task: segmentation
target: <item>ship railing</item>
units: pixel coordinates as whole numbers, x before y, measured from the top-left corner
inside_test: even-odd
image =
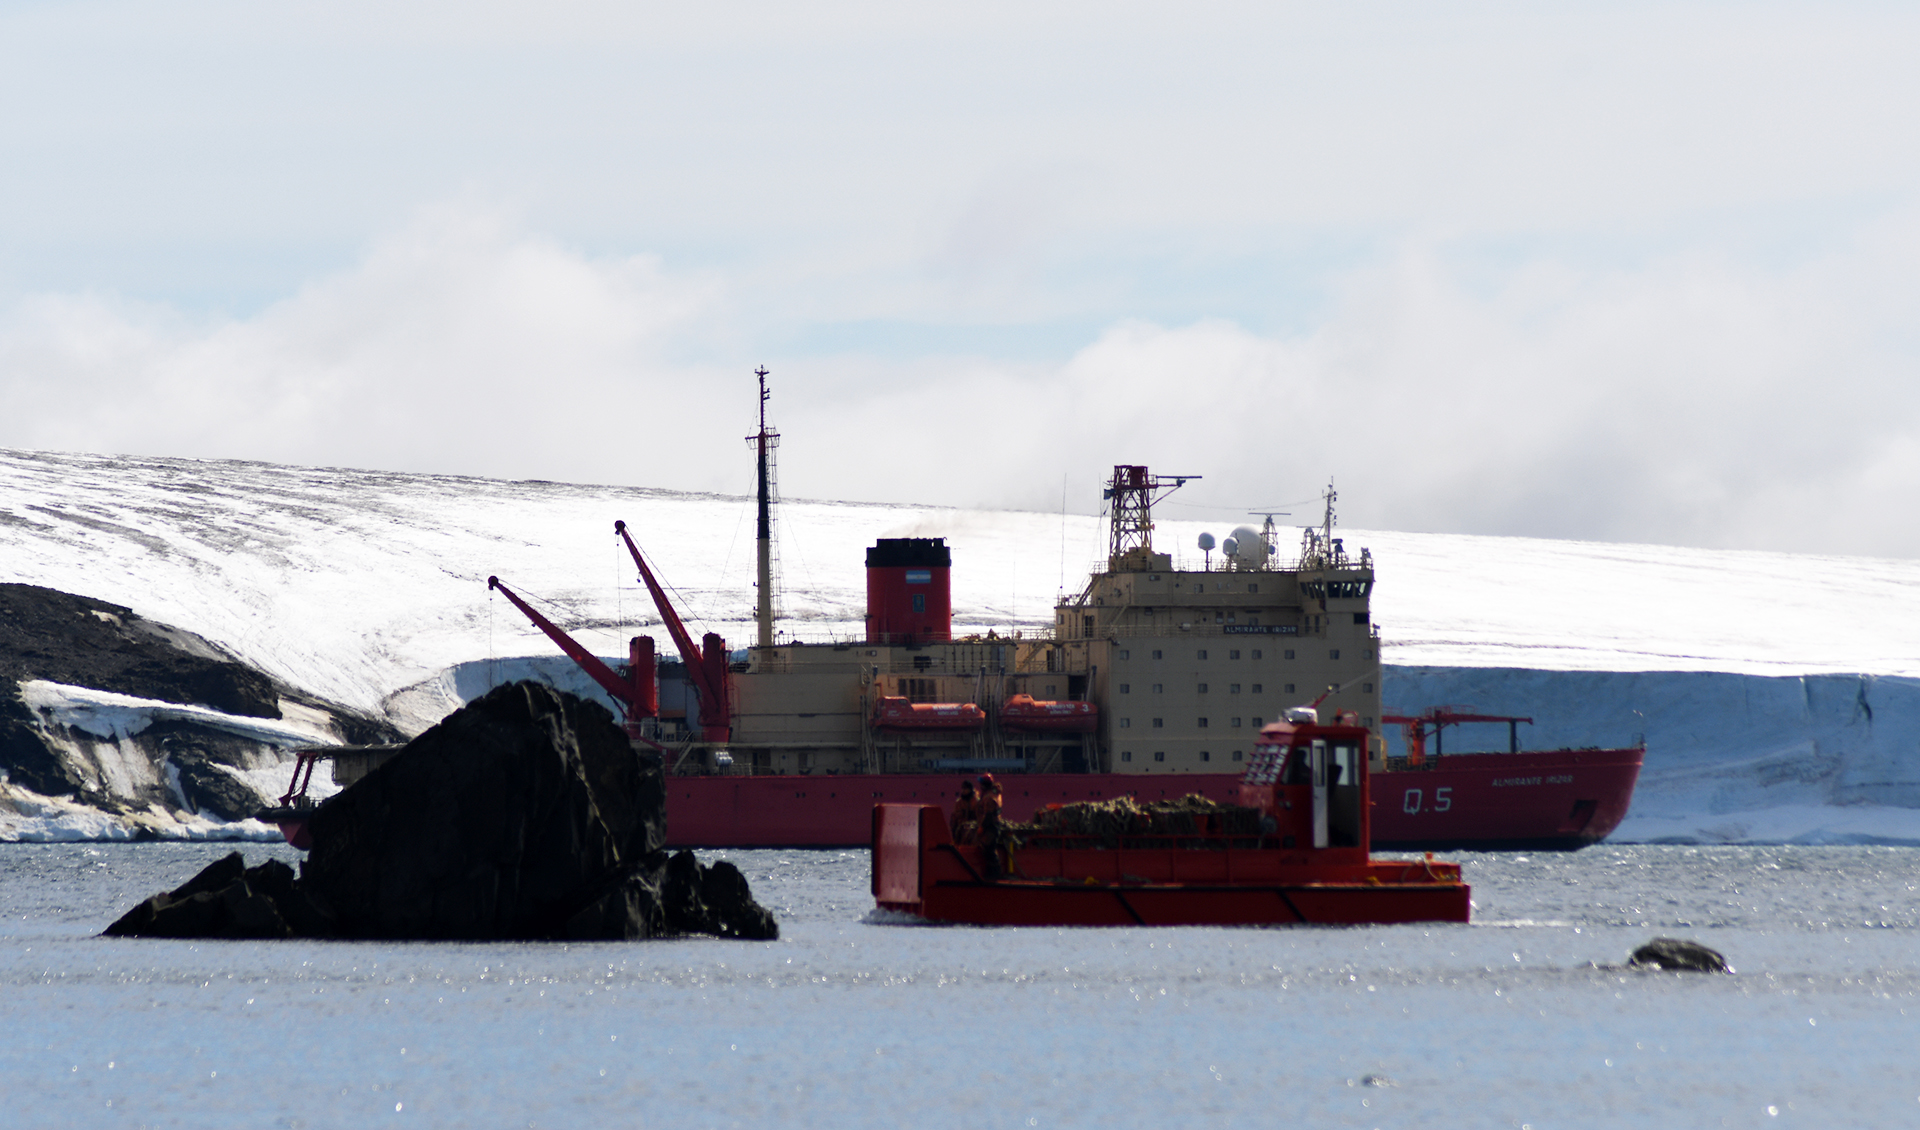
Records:
[[[758,657],[751,668],[756,673],[800,673],[833,674],[872,671],[883,674],[913,674],[926,672],[976,674],[984,667],[990,675],[997,673],[1002,665],[1011,667],[1016,657],[1010,643],[974,644],[927,644],[927,651],[895,653],[890,658],[880,655],[868,656],[867,651],[884,652],[891,650],[881,646],[870,648],[856,647],[838,654],[844,657],[824,662],[816,658],[797,660],[786,657]]]
[[[1254,642],[1264,639],[1276,641],[1320,637],[1298,625],[1200,622],[1196,620],[1170,624],[1134,625],[1119,629],[1097,630],[1093,636],[1065,633],[1033,637],[1033,642],[1043,645],[1060,645],[1084,643],[1091,639],[1130,638],[1164,638],[1185,637],[1241,639]]]
[[[1256,833],[1210,830],[1168,833],[1119,832],[1105,833],[1075,833],[1048,831],[1011,831],[1012,846],[1017,850],[1200,850],[1255,849],[1280,846],[1277,838]]]

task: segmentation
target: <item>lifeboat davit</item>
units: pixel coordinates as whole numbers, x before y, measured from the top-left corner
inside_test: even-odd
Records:
[[[901,696],[883,696],[876,702],[872,722],[877,729],[896,732],[973,732],[981,729],[987,719],[984,711],[975,703],[914,703]]]
[[[1037,700],[1026,694],[1016,694],[1007,699],[1001,710],[1001,723],[1006,729],[1033,732],[1062,733],[1093,733],[1098,726],[1098,708],[1093,702]]]

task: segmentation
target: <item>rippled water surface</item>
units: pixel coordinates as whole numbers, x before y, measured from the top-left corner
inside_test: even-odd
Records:
[[[1149,1126],[1456,1127],[1903,1125],[1920,1123],[1920,851],[1901,848],[1602,847],[1571,855],[1459,855],[1476,890],[1473,926],[1358,929],[983,930],[870,923],[864,852],[729,852],[782,921],[781,941],[547,945],[182,942],[104,939],[93,935],[138,899],[181,882],[227,849],[207,844],[0,846],[0,1123],[9,1126]],[[1724,952],[1738,972],[1726,978],[1604,969],[1659,933],[1696,938]],[[249,859],[297,856],[289,849],[248,848]]]

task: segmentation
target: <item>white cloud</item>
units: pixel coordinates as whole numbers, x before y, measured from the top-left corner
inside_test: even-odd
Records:
[[[1226,320],[1115,323],[1061,364],[928,355],[906,359],[740,356],[761,311],[720,276],[677,276],[649,257],[592,258],[521,230],[496,214],[462,204],[434,210],[371,249],[362,262],[250,317],[219,321],[93,296],[42,296],[21,301],[0,317],[0,442],[8,446],[225,457],[698,489],[746,489],[750,478],[740,439],[751,427],[753,364],[775,368],[773,417],[786,433],[782,485],[789,496],[1058,508],[1063,482],[1074,510],[1091,509],[1104,471],[1121,461],[1207,476],[1179,501],[1230,512],[1310,497],[1330,474],[1342,489],[1344,517],[1361,526],[1901,555],[1920,554],[1920,534],[1896,519],[1920,485],[1920,343],[1907,327],[1920,260],[1911,214],[1866,227],[1856,241],[1813,260],[1771,266],[1691,254],[1634,269],[1592,270],[1542,260],[1505,273],[1459,267],[1440,245],[1412,247],[1383,266],[1347,275],[1324,321],[1295,335],[1263,336]]]
[[[436,209],[374,248],[354,269],[319,281],[250,318],[201,323],[163,309],[95,296],[43,296],[19,303],[0,329],[0,376],[8,403],[24,407],[3,425],[10,446],[249,458],[288,462],[565,479],[617,473],[628,482],[672,474],[667,436],[701,429],[699,367],[673,364],[661,355],[669,336],[714,301],[713,282],[668,276],[650,257],[592,260],[516,230],[496,213],[462,204]]]

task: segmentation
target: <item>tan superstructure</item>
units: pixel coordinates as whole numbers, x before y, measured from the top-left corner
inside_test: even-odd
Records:
[[[1094,768],[1093,736],[1018,734],[998,726],[998,708],[1012,695],[1025,693],[1040,699],[1067,698],[1073,685],[1067,674],[1016,669],[1025,641],[983,638],[918,645],[836,644],[787,644],[751,651],[746,670],[734,673],[734,723],[731,753],[741,772],[915,772],[987,767],[1055,772]],[[916,703],[963,702],[979,704],[987,713],[988,723],[975,732],[898,734],[883,732],[869,722],[881,696],[897,696]]]
[[[1141,468],[1118,468],[1108,494],[1116,517],[1107,571],[1093,575],[1081,593],[1057,606],[1052,633],[907,644],[788,644],[750,649],[748,663],[733,672],[732,773],[899,773],[987,769],[1039,772],[1216,773],[1237,771],[1261,726],[1329,691],[1322,710],[1351,712],[1361,725],[1377,730],[1380,715],[1379,642],[1368,611],[1374,571],[1367,550],[1350,558],[1333,532],[1331,500],[1323,527],[1305,531],[1299,558],[1279,564],[1271,519],[1263,531],[1237,530],[1241,543],[1203,571],[1174,570],[1171,556],[1153,551],[1150,509],[1154,489],[1186,480],[1155,480]],[[1024,734],[1000,725],[1000,709],[1016,693],[1041,700],[1090,700],[1100,708],[1094,734]],[[901,733],[881,730],[871,720],[882,696],[922,703],[978,703],[987,717],[974,731]]]
[[[1350,560],[1341,547],[1311,530],[1306,551],[1290,568],[1230,566],[1206,571],[1175,571],[1169,554],[1135,553],[1094,577],[1078,597],[1056,608],[1055,639],[1046,645],[1053,667],[1087,680],[1090,696],[1102,707],[1102,767],[1119,773],[1225,772],[1240,764],[1262,725],[1279,719],[1284,708],[1308,703],[1331,689],[1322,711],[1351,711],[1367,728],[1376,728],[1380,714],[1379,643],[1368,611],[1374,572],[1369,553]]]

